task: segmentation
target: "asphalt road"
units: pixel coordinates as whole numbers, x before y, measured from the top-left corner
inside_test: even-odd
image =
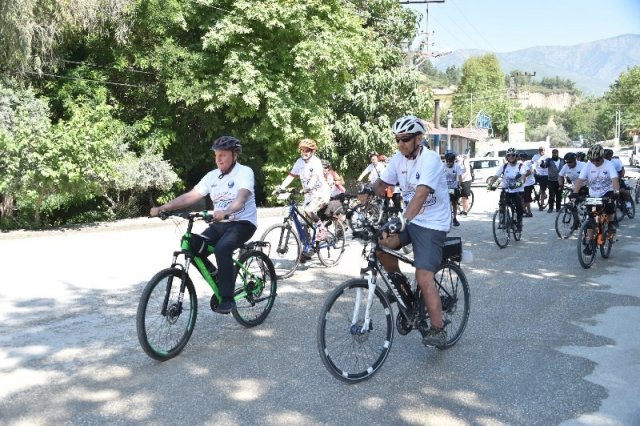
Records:
[[[139,297],[147,280],[158,270],[167,266],[178,241],[175,225],[150,218],[63,231],[0,234],[0,256],[3,268],[0,297],[0,424],[245,424],[252,425],[369,424],[544,425],[555,424],[640,425],[640,408],[636,397],[640,392],[640,287],[637,276],[640,247],[638,219],[624,221],[610,259],[597,258],[591,270],[581,269],[576,256],[576,239],[558,240],[553,229],[554,215],[539,211],[526,221],[522,240],[499,250],[491,235],[491,215],[497,203],[497,195],[476,187],[476,203],[472,212],[450,235],[462,235],[465,249],[473,251],[475,262],[463,265],[471,286],[471,316],[465,333],[457,346],[445,351],[424,348],[417,333],[396,337],[388,361],[370,381],[348,386],[330,376],[320,361],[316,346],[316,325],[323,300],[336,285],[359,274],[361,245],[353,240],[339,266],[327,270],[316,260],[278,284],[278,297],[272,312],[264,324],[252,329],[242,328],[232,317],[215,314],[207,308],[211,292],[201,280],[196,280],[200,309],[194,334],[182,354],[162,364],[147,357],[138,345],[134,320]],[[261,230],[280,218],[261,217]]]

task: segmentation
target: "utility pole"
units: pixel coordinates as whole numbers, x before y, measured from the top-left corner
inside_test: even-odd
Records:
[[[621,115],[620,104],[618,104],[615,116],[615,130],[614,143],[614,147],[617,148],[619,147],[620,138],[621,134]]]
[[[536,72],[534,71],[533,73],[525,72],[518,72],[513,75],[516,77],[525,77],[525,84],[528,84],[529,78],[532,77],[536,76]],[[517,78],[513,78],[513,83],[514,81],[513,87],[509,88],[513,90],[511,96],[517,99],[519,99],[519,95],[518,80]]]
[[[425,38],[424,42],[420,43],[420,47],[419,52],[420,57],[414,65],[419,66],[423,61],[432,56],[437,57],[443,54],[435,54],[430,50],[431,45],[429,41],[428,17],[429,11],[429,3],[444,3],[446,0],[404,0],[399,2],[401,4],[424,4],[426,8],[425,23],[425,30],[423,34]],[[423,54],[421,51],[423,46],[425,46],[426,50]]]

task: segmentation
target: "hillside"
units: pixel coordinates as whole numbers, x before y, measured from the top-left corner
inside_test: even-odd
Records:
[[[553,77],[557,76],[574,81],[577,87],[586,94],[599,95],[605,92],[624,70],[632,66],[640,65],[640,34],[628,34],[602,40],[570,46],[538,46],[511,52],[496,53],[505,73],[515,70],[530,72],[536,72],[536,80],[546,77]],[[435,67],[442,71],[452,65],[459,67],[470,57],[492,53],[488,51],[468,49],[462,49],[432,60]]]

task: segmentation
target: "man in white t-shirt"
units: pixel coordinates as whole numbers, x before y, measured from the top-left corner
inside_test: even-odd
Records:
[[[438,269],[442,260],[442,252],[447,233],[450,229],[451,217],[451,210],[444,168],[439,155],[423,146],[421,142],[427,130],[416,116],[406,116],[397,120],[392,127],[397,142],[398,150],[391,159],[380,179],[375,182],[374,189],[381,196],[388,187],[398,183],[401,191],[404,205],[404,215],[407,222],[406,228],[398,234],[387,235],[380,243],[395,250],[412,242],[416,269],[415,275],[431,320],[431,327],[423,337],[423,345],[441,348],[448,342],[443,322],[441,301],[434,279],[434,274]],[[398,259],[379,251],[378,256],[388,273],[400,273]]]
[[[631,201],[630,188],[628,187],[623,179],[626,173],[624,166],[621,160],[617,157],[613,157],[614,153],[612,149],[604,148],[604,158],[612,163],[618,174],[619,181],[620,187],[620,196],[625,203],[628,210],[632,208]]]
[[[538,149],[538,154],[535,154],[532,158],[532,162],[534,166],[533,171],[534,169],[535,182],[539,185],[540,189],[539,198],[540,196],[540,206],[544,206],[544,201],[546,198],[546,193],[548,182],[547,156],[545,154],[545,149],[542,145]],[[540,210],[543,210],[543,207],[540,207]]]
[[[217,281],[220,291],[220,302],[215,312],[229,314],[236,305],[233,299],[234,283],[234,275],[233,252],[244,245],[254,234],[257,226],[257,212],[255,200],[254,175],[252,169],[237,162],[241,149],[240,141],[232,136],[221,136],[213,142],[211,150],[215,152],[215,160],[218,168],[207,173],[193,189],[158,207],[151,208],[150,215],[157,216],[162,212],[185,208],[209,195],[213,203],[213,222],[201,235],[193,234],[191,242],[192,247],[199,250],[196,254],[201,257],[212,274],[217,274]],[[217,269],[205,258],[210,254],[206,249],[207,244],[214,245]]]
[[[597,144],[590,148],[588,154],[589,160],[582,169],[577,180],[574,182],[573,191],[570,198],[577,198],[580,189],[586,184],[589,189],[589,197],[608,197],[612,199],[616,196],[619,196],[620,190],[618,175],[613,164],[604,158],[604,151],[601,145]],[[614,222],[615,203],[611,201],[605,205],[604,211],[608,215],[609,223],[609,230],[612,234],[616,232],[617,228]],[[585,254],[590,255],[591,246],[585,247]]]
[[[468,154],[464,154],[459,156],[458,163],[460,165],[462,172],[462,181],[460,186],[461,192],[461,196],[462,208],[461,215],[466,216],[468,212],[469,208],[469,200],[468,198],[471,193],[472,175],[471,165],[469,161]]]
[[[289,174],[274,192],[275,193],[282,191],[293,182],[296,177],[300,178],[301,183],[304,194],[304,212],[311,221],[316,222],[317,232],[316,239],[321,240],[326,238],[326,230],[317,213],[322,208],[327,205],[330,199],[330,188],[324,176],[324,171],[322,162],[315,154],[317,147],[317,143],[311,139],[306,138],[299,141],[300,158],[296,161]]]
[[[462,170],[460,166],[456,161],[456,154],[453,152],[449,152],[444,155],[445,167],[445,175],[450,195],[450,200],[452,207],[452,215],[453,213],[452,224],[456,227],[460,225],[457,219],[457,215],[458,201],[460,197],[460,187],[462,180]]]
[[[364,171],[360,175],[357,180],[361,181],[368,175],[369,184],[372,185],[382,176],[382,174],[386,167],[384,163],[379,161],[379,156],[375,153],[370,154],[370,163]]]

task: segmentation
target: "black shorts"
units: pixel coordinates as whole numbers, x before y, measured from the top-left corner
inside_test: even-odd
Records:
[[[465,198],[470,196],[471,192],[471,185],[472,181],[466,181],[461,183],[461,196]]]

